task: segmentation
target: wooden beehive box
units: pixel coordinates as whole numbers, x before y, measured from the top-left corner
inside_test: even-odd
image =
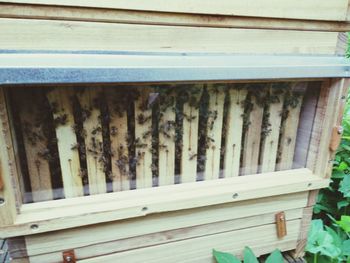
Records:
[[[88,1],[14,0],[0,2],[0,239],[8,238],[10,253],[14,262],[212,262],[212,248],[240,255],[245,246],[250,246],[258,256],[278,248],[284,251],[293,250],[296,257],[302,255],[317,190],[328,185],[334,151],[339,141],[342,110],[347,92],[346,66],[340,56],[344,56],[347,40],[345,32],[350,30],[347,20],[348,0],[260,1],[234,0],[202,1],[186,0],[158,1]],[[124,67],[114,70],[119,61],[127,61]],[[277,223],[283,214],[285,223]]]

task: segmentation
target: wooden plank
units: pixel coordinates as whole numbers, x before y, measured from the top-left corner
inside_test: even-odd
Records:
[[[141,0],[135,1],[120,0],[116,1],[110,0],[100,0],[98,3],[92,0],[61,0],[59,3],[53,0],[8,0],[0,2],[10,3],[33,4],[68,6],[88,7],[99,8],[136,10],[143,10],[165,12],[188,13],[232,15],[241,16],[273,17],[299,19],[332,20],[345,20],[347,12],[348,0],[339,0],[335,2],[330,2],[326,0],[305,0],[302,2],[297,2],[290,0],[283,1],[283,3],[277,0],[264,0],[257,2],[253,0],[241,0],[237,1],[219,0],[214,7],[210,0],[202,0],[200,6],[196,0],[176,0],[166,3],[160,0],[150,0],[146,2]]]
[[[10,236],[37,233],[80,226],[129,218],[142,217],[150,214],[220,204],[291,193],[322,188],[328,185],[329,180],[320,178],[314,175],[307,169],[296,169],[292,170],[247,176],[227,178],[183,184],[141,189],[137,191],[127,191],[61,200],[23,205],[21,211],[17,218],[16,223],[13,227],[5,227],[1,229],[0,235],[5,237]],[[34,221],[36,226],[31,228]],[[71,217],[63,216],[67,214]]]
[[[305,207],[303,211],[303,216],[301,222],[300,230],[296,248],[293,252],[293,257],[297,258],[298,257],[303,257],[305,254],[305,247],[307,243],[308,234],[311,223],[313,212],[313,207]]]
[[[259,97],[259,93],[255,97],[254,92],[258,91],[250,90],[250,99],[248,109],[249,112],[245,112],[246,124],[246,129],[243,134],[244,138],[244,146],[242,156],[242,174],[245,175],[252,174],[256,174],[259,169],[258,165],[259,159],[260,144],[262,124],[263,120],[264,108],[260,101]],[[258,92],[265,92],[263,89]]]
[[[127,143],[128,135],[128,127],[127,104],[131,102],[126,100],[125,92],[120,89],[113,87],[114,88],[105,89],[105,95],[108,106],[110,118],[109,123],[110,136],[111,146],[111,153],[112,151],[111,160],[112,173],[113,187],[113,191],[121,191],[130,189],[129,170],[129,162],[128,141]]]
[[[332,21],[310,20],[294,19],[290,20],[278,18],[251,17],[219,15],[158,12],[136,10],[108,9],[96,9],[80,7],[56,6],[17,4],[0,3],[0,17],[5,18],[23,18],[53,20],[78,21],[93,22],[103,22],[133,24],[164,25],[181,26],[217,27],[238,28],[265,29],[272,29],[333,32],[346,32],[350,31],[350,26],[347,22]]]
[[[174,230],[190,229],[196,226],[214,225],[221,222],[225,225],[233,220],[237,220],[243,224],[246,219],[250,218],[248,225],[261,225],[265,223],[257,222],[253,218],[264,220],[268,223],[274,223],[274,218],[270,216],[281,210],[289,211],[287,215],[288,220],[302,217],[300,209],[306,205],[307,192],[288,195],[284,195],[277,197],[270,197],[254,200],[245,201],[232,204],[226,204],[189,210],[183,210],[160,214],[151,215],[145,218],[134,219],[91,226],[50,233],[39,234],[26,237],[26,242],[29,256],[31,256],[70,249],[73,243],[75,247],[81,247],[84,253],[85,248],[90,248],[92,254],[94,250],[91,246],[97,246],[101,243],[121,241],[135,237],[155,234],[160,232],[167,233]],[[229,224],[236,229],[245,227],[240,224]],[[113,249],[118,251],[123,250],[119,244]],[[45,246],[42,245],[42,240],[45,240]],[[187,231],[183,231],[185,237]],[[165,235],[169,238],[173,235]],[[264,216],[260,217],[263,214],[269,214]],[[214,229],[212,231],[220,232]]]
[[[270,172],[275,171],[279,139],[281,122],[283,105],[283,91],[277,86],[283,84],[272,84],[269,90],[269,94],[267,98],[269,105],[265,106],[262,127],[262,135],[260,149],[260,163],[259,172]]]
[[[231,177],[239,175],[240,165],[241,145],[243,125],[243,119],[244,109],[243,105],[247,95],[247,90],[242,88],[240,89],[230,87],[228,91],[229,101],[230,101],[225,122],[226,130],[225,144],[224,163],[224,177]]]
[[[281,135],[279,148],[278,153],[278,161],[276,167],[277,170],[283,170],[292,169],[296,142],[297,137],[297,133],[299,122],[300,112],[302,104],[304,94],[307,86],[307,82],[298,82],[293,84],[291,88],[291,92],[287,92],[284,99],[284,106],[285,116],[281,117],[284,118],[281,129]]]
[[[84,22],[56,21],[46,21],[26,19],[12,19],[0,18],[0,27],[3,34],[0,49],[16,49],[21,50],[25,49],[42,50],[91,50],[155,51],[198,52],[223,52],[265,54],[284,54],[288,53],[299,54],[334,54],[338,35],[333,32],[321,32],[299,31],[240,29],[168,26],[160,26]],[[182,35],[181,41],[177,41],[174,36]],[[259,45],[256,45],[255,39],[259,39]]]
[[[227,251],[241,257],[241,253],[245,246],[252,248],[256,255],[260,255],[268,249],[278,248],[284,251],[292,248],[295,246],[300,228],[300,220],[292,220],[287,222],[288,234],[284,239],[278,240],[276,233],[275,224],[271,224],[223,233],[196,238],[154,246],[122,252],[104,256],[78,261],[83,263],[127,261],[132,262],[136,262],[141,258],[147,262],[212,262],[212,249],[214,248],[220,251]]]
[[[218,179],[220,174],[220,166],[221,144],[222,133],[223,119],[223,113],[224,107],[225,93],[224,86],[217,84],[215,87],[215,84],[208,86],[209,101],[208,106],[207,132],[206,137],[207,135],[206,141],[207,140],[205,147],[206,147],[206,156],[205,167],[204,180],[213,179]]]
[[[132,237],[127,239],[116,240],[111,242],[97,243],[94,245],[76,248],[76,243],[74,250],[78,260],[110,254],[144,247],[148,247],[192,238],[202,237],[230,231],[274,223],[274,213],[270,214],[263,214],[258,217],[247,217],[234,220],[221,221],[214,223],[202,225],[196,225],[191,227],[171,230],[145,235]],[[36,263],[53,262],[59,261],[63,253],[59,252],[52,253],[51,250],[49,254],[43,254],[36,256],[31,256],[31,260]],[[286,211],[286,220],[291,220],[300,219],[302,214],[302,209],[300,208]]]
[[[152,88],[143,88],[139,90],[139,96],[135,103],[135,151],[137,161],[136,170],[136,188],[143,188],[152,187],[153,183],[152,166],[152,154],[151,150],[152,146],[152,106],[150,103],[150,99],[152,95]]]
[[[77,143],[76,135],[73,129],[75,123],[74,118],[71,97],[73,93],[71,88],[55,88],[47,94],[48,99],[51,106],[56,127],[56,133],[59,156],[61,170],[62,174],[64,190],[64,194],[66,198],[81,196],[83,196],[83,187],[82,178],[80,175],[80,169],[79,152],[71,148],[78,144]]]
[[[198,135],[199,113],[199,104],[200,98],[202,93],[203,85],[198,84],[193,86],[188,96],[192,96],[192,98],[185,102],[183,106],[182,136],[182,143],[181,166],[180,170],[181,176],[181,183],[195,182],[197,177],[197,166]]]
[[[101,90],[95,87],[91,88],[89,87],[77,93],[79,100],[83,113],[83,127],[85,135],[86,158],[87,166],[88,177],[89,187],[89,191],[90,195],[106,193],[106,176],[104,171],[103,154],[103,146],[102,129],[100,117],[101,113],[99,104],[101,97]]]
[[[35,90],[26,90],[23,89],[16,93],[17,100],[15,102],[20,104],[15,106],[19,108],[19,115],[21,124],[28,170],[31,184],[32,197],[34,202],[49,200],[53,200],[53,192],[50,168],[47,154],[50,154],[48,147],[48,139],[44,131],[44,125],[42,117],[44,113],[42,111],[43,104]]]
[[[11,183],[15,180],[12,178],[17,176],[16,164],[14,160],[14,156],[11,137],[11,133],[6,102],[5,99],[5,92],[4,88],[0,88],[0,158],[0,176],[3,181],[3,186],[0,190],[0,197],[5,201],[0,207],[0,226],[11,225],[15,220],[17,212],[15,193],[15,186]]]
[[[161,115],[159,121],[159,126],[158,130],[159,134],[159,145],[158,149],[159,153],[158,161],[159,167],[159,177],[158,182],[159,186],[165,185],[174,184],[175,180],[175,120],[176,122],[175,105],[176,101],[175,97],[175,93],[172,91],[168,92],[164,91],[160,93],[160,106],[159,110]]]

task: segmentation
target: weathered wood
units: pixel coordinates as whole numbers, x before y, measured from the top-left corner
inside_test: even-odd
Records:
[[[298,257],[303,257],[305,254],[305,248],[307,241],[309,228],[311,223],[313,212],[313,207],[307,207],[303,209],[303,216],[301,222],[299,235],[296,247],[294,251],[293,252],[293,257],[297,258]]]
[[[128,191],[58,200],[54,202],[43,202],[23,205],[15,225],[11,227],[1,228],[0,235],[4,237],[44,232],[73,227],[130,218],[141,217],[149,214],[221,204],[278,195],[322,188],[328,185],[329,180],[320,178],[314,175],[307,169],[297,169],[293,170],[247,176],[227,178],[183,184],[141,189],[134,191]],[[34,221],[39,227],[30,228]],[[81,215],[84,215],[84,220],[81,220]],[[67,213],[71,217],[65,217]]]
[[[139,90],[139,96],[135,103],[135,152],[137,162],[136,167],[136,188],[143,188],[152,187],[153,183],[152,166],[152,154],[151,150],[152,146],[152,111],[151,104],[152,88],[143,88]]]
[[[94,257],[145,247],[148,247],[192,238],[190,239],[231,231],[274,223],[274,214],[265,213],[257,217],[247,217],[238,219],[222,221],[203,225],[195,225],[190,227],[173,229],[167,231],[157,232],[150,234],[131,237],[126,239],[116,240],[108,242],[98,243],[88,246],[80,247],[75,243],[76,248],[74,250],[79,260]],[[44,254],[36,256],[31,256],[31,260],[37,263],[46,262],[57,262],[62,254],[59,252],[54,252],[56,253]],[[299,219],[302,214],[302,208],[295,209],[286,211],[287,215],[286,216],[287,220],[292,220]],[[96,235],[102,233],[96,232],[92,228],[92,230]]]
[[[197,164],[198,154],[197,150],[198,146],[198,135],[199,113],[199,105],[192,105],[195,104],[199,104],[199,102],[202,92],[203,85],[195,85],[194,88],[195,89],[192,93],[193,99],[196,103],[186,101],[183,106],[182,136],[182,142],[181,165],[180,169],[181,177],[181,182],[184,183],[191,182],[195,182],[197,177]]]
[[[318,20],[329,20],[344,21],[346,18],[348,4],[348,0],[339,0],[336,2],[330,2],[326,0],[305,0],[302,2],[297,2],[290,0],[281,2],[277,0],[265,0],[258,2],[251,0],[240,0],[236,1],[220,0],[213,6],[211,0],[202,0],[201,5],[195,0],[175,0],[166,4],[160,0],[152,0],[145,2],[141,0],[131,2],[126,0],[113,1],[111,0],[101,0],[98,2],[91,0],[62,0],[59,2],[52,0],[8,0],[3,2],[7,3],[36,4],[84,7],[135,10],[143,10],[163,12],[189,13],[230,15],[241,16],[273,17],[284,18]],[[314,13],[309,11],[314,9]]]
[[[96,22],[124,23],[129,24],[165,25],[180,26],[190,26],[239,28],[262,29],[272,29],[333,32],[346,32],[350,31],[350,25],[344,21],[328,21],[314,20],[270,18],[258,17],[231,16],[223,15],[197,14],[158,12],[139,10],[106,9],[77,7],[36,5],[0,3],[0,17],[5,18],[23,18],[53,20]]]
[[[259,225],[263,222],[251,223],[256,222],[253,217],[269,223],[273,223],[274,218],[270,215],[282,210],[286,211],[288,220],[302,217],[300,209],[306,205],[307,192],[293,194],[239,202],[235,204],[221,204],[216,206],[197,208],[190,210],[181,210],[167,213],[150,215],[145,218],[134,219],[89,226],[61,231],[34,235],[26,237],[26,241],[28,252],[31,256],[70,249],[71,243],[76,247],[81,247],[91,251],[82,252],[88,257],[86,253],[94,253],[93,246],[101,243],[108,242],[120,241],[134,237],[156,234],[161,232],[166,233],[173,230],[181,230],[185,228],[189,229],[198,226],[206,225],[210,224],[214,225],[217,223],[238,220],[250,225]],[[232,228],[236,229],[243,228],[242,224],[230,224]],[[125,250],[120,245],[114,246],[113,251]],[[41,246],[44,238],[46,246]],[[187,231],[181,231],[184,232],[184,238]],[[250,221],[245,219],[251,217]],[[257,216],[264,214],[262,217]],[[200,234],[196,231],[196,235]]]
[[[165,93],[161,98],[159,111],[161,115],[160,117],[158,130],[159,136],[159,144],[158,148],[159,154],[158,162],[159,168],[159,175],[158,182],[159,186],[165,185],[174,184],[175,176],[175,122],[176,118],[175,109],[175,94],[171,93]]]
[[[307,82],[302,82],[296,83],[291,87],[291,93],[287,93],[285,99],[285,112],[286,116],[281,116],[286,119],[282,122],[280,143],[278,151],[278,162],[276,166],[276,170],[283,170],[292,169],[293,165],[293,161],[297,136],[298,125],[299,125],[300,112],[303,100],[303,97],[307,86]],[[288,105],[286,105],[286,101],[290,101]],[[294,102],[290,100],[295,100]]]
[[[214,179],[218,179],[220,174],[220,166],[221,144],[222,133],[223,119],[223,115],[225,95],[225,89],[221,86],[216,87],[213,85],[209,85],[208,88],[209,101],[208,106],[207,131],[206,136],[206,153],[205,167],[204,178],[206,180]]]
[[[277,88],[269,87],[269,96],[266,100],[270,100],[269,105],[265,107],[262,126],[262,135],[260,149],[260,163],[259,172],[270,172],[275,171],[279,139],[282,113],[283,105],[283,97],[282,90]],[[280,85],[279,83],[275,85]]]
[[[268,252],[273,247],[279,247],[282,251],[290,249],[294,247],[297,239],[300,228],[300,219],[286,222],[289,230],[289,234],[282,240],[278,240],[275,231],[275,224],[271,224],[228,232],[175,242],[127,251],[90,259],[80,260],[83,263],[127,261],[136,262],[141,258],[148,262],[181,262],[186,254],[188,259],[187,262],[212,262],[212,250],[214,246],[216,250],[230,252],[241,257],[242,247],[247,246],[253,249],[257,256]],[[173,252],[178,250],[178,254]]]
[[[85,88],[85,89],[77,93],[79,99],[83,114],[83,125],[85,138],[86,156],[87,167],[89,187],[89,193],[92,195],[106,193],[106,176],[104,170],[103,147],[103,143],[101,121],[100,117],[101,113],[100,108],[101,90],[97,88]]]
[[[262,124],[263,120],[264,108],[254,95],[251,94],[249,103],[250,103],[249,112],[245,113],[249,116],[245,116],[246,120],[246,129],[244,135],[243,133],[244,139],[244,149],[242,155],[242,175],[256,174],[258,171],[260,145]],[[251,91],[251,93],[258,92],[256,91]]]
[[[34,91],[26,91],[23,89],[16,93],[16,103],[19,103],[18,107],[20,111],[20,120],[22,128],[22,134],[24,142],[27,164],[30,180],[33,201],[36,202],[40,201],[53,200],[53,190],[49,162],[47,156],[50,152],[48,148],[49,139],[44,132],[46,123],[42,122],[41,118],[45,113],[42,112],[43,102]],[[27,103],[29,99],[32,103]]]
[[[247,90],[242,88],[242,89],[231,88],[228,90],[229,102],[229,106],[225,122],[226,133],[225,138],[224,168],[224,177],[231,177],[239,175],[240,165],[241,145],[242,137],[243,121],[244,107],[243,103],[246,98],[247,94]]]
[[[80,168],[79,153],[77,149],[71,149],[77,145],[77,139],[73,128],[75,124],[74,120],[71,96],[74,94],[72,88],[56,88],[49,92],[47,96],[52,109],[54,121],[56,125],[56,133],[59,156],[61,170],[62,174],[65,198],[69,198],[79,196],[83,196],[83,187],[82,178],[80,175]]]
[[[109,122],[110,138],[111,145],[110,145],[112,154],[111,157],[112,181],[113,181],[113,191],[121,191],[130,189],[129,166],[128,138],[128,126],[127,124],[128,120],[126,104],[130,102],[125,101],[125,93],[123,96],[122,90],[115,88],[105,89],[105,95],[108,106],[109,114],[110,118]]]
[[[194,52],[221,52],[267,54],[284,54],[288,53],[299,54],[334,54],[339,34],[332,32],[321,32],[299,31],[243,29],[219,28],[190,27],[172,26],[142,25],[84,22],[66,21],[46,21],[26,19],[12,19],[0,18],[1,31],[3,35],[0,44],[0,49],[39,50],[94,50],[113,51],[117,50],[134,51],[159,51]],[[181,41],[174,41],[174,36],[182,36]],[[259,45],[256,44],[255,39],[259,39]]]

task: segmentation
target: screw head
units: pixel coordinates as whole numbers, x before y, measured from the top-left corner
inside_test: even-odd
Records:
[[[4,204],[5,204],[5,199],[4,198],[0,198],[0,206]]]
[[[238,193],[234,193],[232,196],[233,199],[235,199],[239,196]]]

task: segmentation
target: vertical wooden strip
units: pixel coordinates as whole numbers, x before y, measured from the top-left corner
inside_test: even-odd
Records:
[[[243,103],[246,98],[247,93],[247,89],[242,89],[230,88],[228,92],[229,99],[230,101],[226,119],[226,138],[225,142],[224,165],[224,177],[231,177],[239,175],[240,163],[241,143],[242,139],[243,119],[244,110]]]
[[[16,216],[17,212],[16,210],[15,187],[13,187],[13,177],[17,176],[16,166],[14,160],[14,154],[13,152],[9,121],[8,116],[7,107],[5,99],[5,95],[4,88],[0,87],[0,176],[3,181],[3,186],[0,192],[0,197],[5,201],[0,207],[0,226],[11,225],[14,223]]]
[[[286,119],[282,123],[281,131],[281,135],[279,148],[278,153],[279,153],[277,166],[276,167],[277,170],[285,170],[292,169],[293,165],[293,161],[295,149],[297,132],[299,123],[300,112],[304,94],[307,86],[307,82],[298,82],[293,84],[291,88],[291,93],[287,93],[284,102],[285,103],[284,110],[284,115],[286,115],[281,117]]]
[[[89,191],[91,195],[95,194],[106,193],[106,177],[104,172],[103,151],[103,144],[102,129],[100,117],[101,112],[99,106],[100,101],[101,97],[101,90],[95,87],[93,88],[86,88],[82,91],[77,94],[80,102],[83,113],[83,125],[85,136],[86,156],[88,177],[89,183]]]
[[[136,188],[143,188],[152,187],[153,183],[152,172],[152,151],[151,153],[152,145],[152,88],[145,88],[139,88],[139,95],[135,103],[135,151],[137,163],[136,168]]]
[[[65,198],[70,198],[79,196],[83,196],[83,187],[82,178],[80,175],[80,163],[78,150],[73,148],[77,148],[77,139],[73,128],[74,126],[74,120],[72,103],[71,99],[72,95],[72,88],[55,88],[47,94],[52,110],[56,129],[56,133],[59,156],[63,182]]]
[[[53,200],[53,192],[48,159],[44,155],[49,152],[48,147],[48,140],[43,132],[43,123],[39,120],[41,115],[44,114],[39,107],[41,102],[38,99],[33,90],[26,91],[22,88],[17,94],[20,111],[19,115],[22,129],[28,168],[30,178],[33,201],[36,202],[40,201]]]
[[[261,90],[252,90],[250,92],[251,94],[249,103],[250,113],[245,112],[247,120],[246,119],[247,125],[244,136],[244,147],[242,150],[242,175],[256,174],[258,171],[259,153],[260,145],[261,131],[263,116],[264,108],[260,103],[256,96],[253,95],[254,92],[261,92]],[[256,88],[260,89],[260,87]]]
[[[129,102],[125,100],[125,92],[118,88],[114,88],[110,89],[105,90],[106,99],[108,104],[108,108],[110,116],[109,128],[110,132],[111,150],[112,154],[111,158],[111,162],[113,186],[113,191],[122,191],[130,189],[129,172],[129,158],[127,138],[128,138],[128,128],[127,123],[128,119],[127,114],[127,105]]]
[[[183,108],[183,114],[182,131],[183,135],[182,140],[181,168],[180,170],[182,183],[191,182],[195,182],[197,177],[197,159],[198,137],[199,111],[198,105],[202,92],[203,85],[194,85],[192,94],[190,94],[191,98],[190,100],[185,102]]]
[[[159,145],[158,147],[159,157],[158,161],[159,165],[159,186],[163,185],[167,185],[174,184],[175,176],[175,120],[176,116],[175,111],[175,96],[174,92],[170,91],[163,94],[160,99],[160,108],[159,106],[161,116],[159,122]]]
[[[207,132],[206,153],[206,157],[204,179],[206,180],[215,179],[219,179],[220,167],[220,162],[221,142],[222,134],[223,118],[223,114],[225,95],[224,87],[220,86],[208,85],[209,102],[208,107]]]
[[[267,172],[271,172],[275,171],[280,130],[282,109],[283,109],[283,95],[280,88],[276,88],[270,87],[269,91],[270,93],[270,100],[267,112],[264,112],[265,117],[263,121],[262,140],[261,150],[260,155],[260,167],[259,171],[263,173]]]

